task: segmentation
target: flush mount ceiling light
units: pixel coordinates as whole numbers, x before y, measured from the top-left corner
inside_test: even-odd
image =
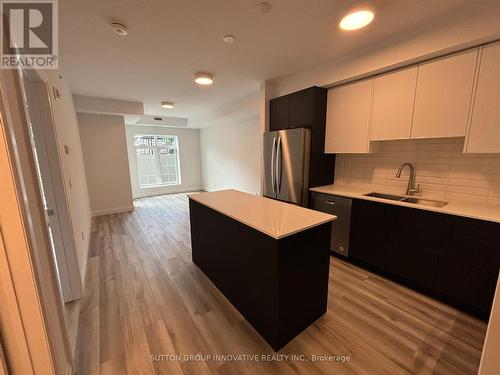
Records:
[[[350,9],[340,21],[339,26],[342,30],[351,31],[360,29],[366,26],[372,22],[374,18],[374,10],[367,6],[358,6],[358,7]]]
[[[224,35],[223,37],[223,41],[226,43],[233,43],[236,39],[237,38],[233,35],[229,34],[228,35]]]
[[[195,74],[195,82],[200,85],[209,85],[213,84],[213,75],[209,73],[203,72],[199,72]]]
[[[110,27],[114,33],[120,36],[126,36],[128,33],[127,26],[121,23],[115,22],[114,22],[110,24]]]
[[[165,101],[161,102],[161,107],[167,109],[173,109],[174,107],[174,103],[169,101]]]
[[[262,14],[265,14],[270,12],[272,7],[271,8],[271,4],[268,2],[259,2],[255,7],[256,11]]]

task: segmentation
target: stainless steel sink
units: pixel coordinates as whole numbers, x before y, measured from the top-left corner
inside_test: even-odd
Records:
[[[375,192],[370,192],[372,193],[363,194],[366,196],[384,199],[396,201],[402,201],[407,198],[406,197],[402,196],[387,194]]]
[[[369,193],[363,195],[367,196],[395,201],[396,201],[414,204],[421,205],[431,206],[436,207],[443,207],[448,204],[448,202],[421,198],[413,197],[402,196],[389,194],[374,192]]]
[[[426,199],[409,197],[406,197],[400,201],[410,203],[421,205],[423,205],[437,207],[443,207],[449,203],[444,201]]]

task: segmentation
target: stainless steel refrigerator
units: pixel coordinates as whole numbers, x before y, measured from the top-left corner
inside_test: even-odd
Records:
[[[264,195],[268,197],[296,204],[303,206],[307,206],[308,200],[309,176],[310,148],[310,129],[298,128],[268,132],[264,134]]]

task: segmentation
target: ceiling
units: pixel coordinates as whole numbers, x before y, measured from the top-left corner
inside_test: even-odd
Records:
[[[349,0],[269,0],[273,10],[264,15],[255,10],[259,0],[66,0],[59,2],[59,18],[60,52],[63,72],[74,94],[144,102],[145,114],[188,118],[189,127],[202,127],[214,124],[214,119],[222,115],[237,117],[240,112],[248,116],[258,114],[258,93],[260,81],[292,74],[377,45],[396,35],[400,36],[439,21],[441,17],[454,14],[471,1],[465,0],[376,0],[377,13],[374,22],[365,29],[349,33],[338,30],[337,23]],[[200,87],[193,82],[193,74],[198,71],[209,71],[215,75],[215,83],[210,87]],[[124,22],[128,27],[129,36],[123,37],[113,34],[109,27],[111,21]],[[160,108],[160,101],[173,101],[177,105],[173,111]],[[226,34],[233,34],[238,38],[233,44],[225,44],[221,38]],[[476,4],[487,2],[480,0]]]

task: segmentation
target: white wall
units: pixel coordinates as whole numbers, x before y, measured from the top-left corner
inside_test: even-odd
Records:
[[[250,193],[259,194],[260,190],[260,128],[259,117],[253,120],[237,124],[214,126],[201,129],[201,153],[204,190],[212,191],[232,188]]]
[[[169,127],[126,125],[128,155],[133,197],[135,198],[180,192],[195,191],[202,190],[201,164],[200,153],[200,131],[196,129],[170,128]],[[177,185],[156,187],[140,188],[138,183],[137,164],[134,143],[134,134],[151,135],[174,135],[178,137],[179,145],[179,153],[181,176],[181,184]]]
[[[38,71],[42,79],[49,85],[49,89],[57,88],[62,96],[58,101],[52,99],[54,123],[57,139],[59,157],[61,161],[62,173],[64,180],[66,196],[68,203],[77,255],[83,284],[84,282],[91,227],[91,212],[81,144],[80,134],[71,92],[64,79],[57,70]],[[69,147],[69,154],[65,153],[64,146]]]
[[[329,62],[308,70],[274,80],[274,97],[276,97],[315,85],[325,87],[354,78],[358,78],[403,65],[409,65],[424,58],[428,58],[500,38],[500,29],[498,21],[500,14],[500,1],[489,1],[487,5],[475,8],[473,12],[467,12],[467,7],[458,14],[451,14],[447,17],[441,17],[438,22],[429,23],[425,28],[420,28],[405,34],[398,34],[358,53],[345,56],[341,59]]]
[[[77,117],[81,136],[84,161],[89,193],[91,209],[93,216],[133,210],[133,203],[128,162],[125,129],[123,116],[78,113]]]

